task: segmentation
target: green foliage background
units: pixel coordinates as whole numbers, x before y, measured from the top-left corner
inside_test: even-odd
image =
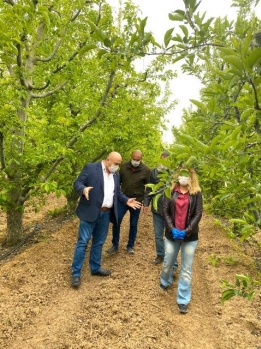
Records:
[[[17,242],[23,235],[22,222],[24,205],[31,196],[41,197],[46,193],[66,194],[69,206],[74,204],[76,199],[72,187],[72,182],[86,162],[101,160],[110,150],[118,150],[126,161],[132,149],[139,148],[144,152],[144,160],[151,168],[157,164],[163,147],[161,138],[165,123],[165,117],[175,105],[171,98],[168,83],[175,75],[175,62],[182,61],[182,72],[198,77],[204,86],[201,91],[200,100],[191,100],[192,106],[184,112],[182,126],[178,129],[173,128],[174,143],[168,146],[171,154],[166,162],[172,173],[182,164],[195,167],[198,172],[207,209],[216,216],[228,218],[231,223],[231,235],[246,239],[260,230],[261,222],[260,164],[261,106],[261,48],[257,33],[261,31],[261,23],[254,10],[258,0],[233,0],[232,5],[238,13],[236,21],[230,21],[226,18],[208,18],[200,9],[200,1],[185,0],[183,9],[174,9],[169,15],[170,28],[158,44],[152,34],[146,30],[147,19],[142,17],[136,5],[127,0],[120,8],[117,19],[113,19],[112,8],[104,1],[54,1],[6,0],[0,4],[0,82],[1,86],[0,133],[0,206],[7,211],[8,239],[11,244]],[[143,72],[137,72],[135,62],[146,55],[154,57],[149,67]],[[168,193],[171,186],[171,177],[164,178]]]

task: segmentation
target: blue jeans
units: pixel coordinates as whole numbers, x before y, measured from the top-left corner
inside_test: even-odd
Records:
[[[152,212],[153,218],[153,224],[155,237],[156,251],[157,256],[162,256],[163,258],[165,254],[164,239],[164,232],[165,226],[163,217],[159,214]],[[172,273],[174,276],[178,268],[178,264],[177,259],[176,259],[173,265],[173,271]]]
[[[156,251],[157,256],[161,256],[164,257],[164,230],[165,224],[164,226],[164,221],[163,217],[159,214],[152,212],[153,218],[153,224],[155,237]]]
[[[112,243],[117,250],[118,248],[120,236],[120,227],[122,220],[124,217],[127,211],[131,212],[130,213],[130,219],[129,238],[127,248],[129,247],[133,248],[137,234],[137,230],[139,217],[140,213],[140,209],[134,209],[126,205],[124,205],[119,202],[118,203],[118,225],[114,224],[113,223],[112,233],[113,237],[112,239]]]
[[[99,216],[95,222],[89,222],[81,220],[80,221],[78,232],[78,238],[75,249],[74,254],[72,265],[72,277],[80,277],[81,271],[84,261],[88,244],[92,236],[92,243],[90,253],[89,263],[91,272],[97,272],[101,267],[101,262],[102,248],[107,236],[110,218],[110,211],[105,212],[100,212]]]
[[[166,237],[165,242],[165,254],[163,266],[160,279],[162,285],[166,286],[170,286],[173,282],[173,272],[172,274],[173,265],[177,257],[180,249],[181,251],[181,268],[179,276],[177,292],[177,303],[188,305],[191,299],[191,290],[192,270],[192,266],[196,248],[199,240],[187,242],[170,241]]]

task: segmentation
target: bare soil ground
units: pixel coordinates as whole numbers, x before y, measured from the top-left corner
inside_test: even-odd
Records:
[[[184,315],[179,314],[175,300],[177,281],[168,291],[162,291],[159,287],[159,278],[161,267],[152,264],[155,254],[154,239],[151,214],[141,214],[139,229],[134,255],[127,255],[125,247],[128,233],[128,216],[123,220],[121,236],[121,249],[117,255],[110,256],[104,251],[110,246],[111,229],[103,253],[103,267],[112,269],[112,276],[107,278],[96,277],[90,275],[87,256],[82,276],[82,286],[77,290],[70,288],[71,261],[77,236],[78,221],[76,217],[61,216],[51,219],[47,212],[63,205],[64,201],[50,197],[46,205],[36,215],[29,206],[25,216],[25,225],[31,229],[37,221],[42,227],[31,240],[17,252],[0,262],[0,316],[1,320],[0,337],[0,348],[19,349],[137,349],[261,349],[261,301],[257,298],[252,302],[236,297],[221,306],[221,277],[234,283],[236,273],[252,274],[255,269],[254,258],[246,256],[244,251],[232,240],[227,239],[224,232],[214,224],[211,216],[205,215],[200,226],[200,239],[194,262],[192,290],[192,299],[188,314]],[[5,215],[1,213],[0,234],[5,228]],[[214,260],[218,261],[215,268],[210,261]],[[0,249],[1,256],[5,251]]]

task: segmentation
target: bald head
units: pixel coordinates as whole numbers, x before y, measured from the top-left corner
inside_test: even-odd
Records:
[[[122,162],[122,158],[120,154],[118,152],[112,151],[114,152],[109,153],[106,160],[109,160],[115,164],[118,165]]]
[[[122,161],[122,159],[121,155],[117,152],[113,151],[114,152],[109,153],[107,157],[104,161],[104,163],[107,173],[113,173],[117,171]]]
[[[137,161],[141,161],[142,157],[142,152],[139,150],[134,150],[131,154],[131,156],[132,160]]]

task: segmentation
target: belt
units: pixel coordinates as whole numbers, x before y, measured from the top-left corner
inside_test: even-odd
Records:
[[[102,207],[99,209],[103,212],[106,212],[110,210],[110,208],[106,207]]]

